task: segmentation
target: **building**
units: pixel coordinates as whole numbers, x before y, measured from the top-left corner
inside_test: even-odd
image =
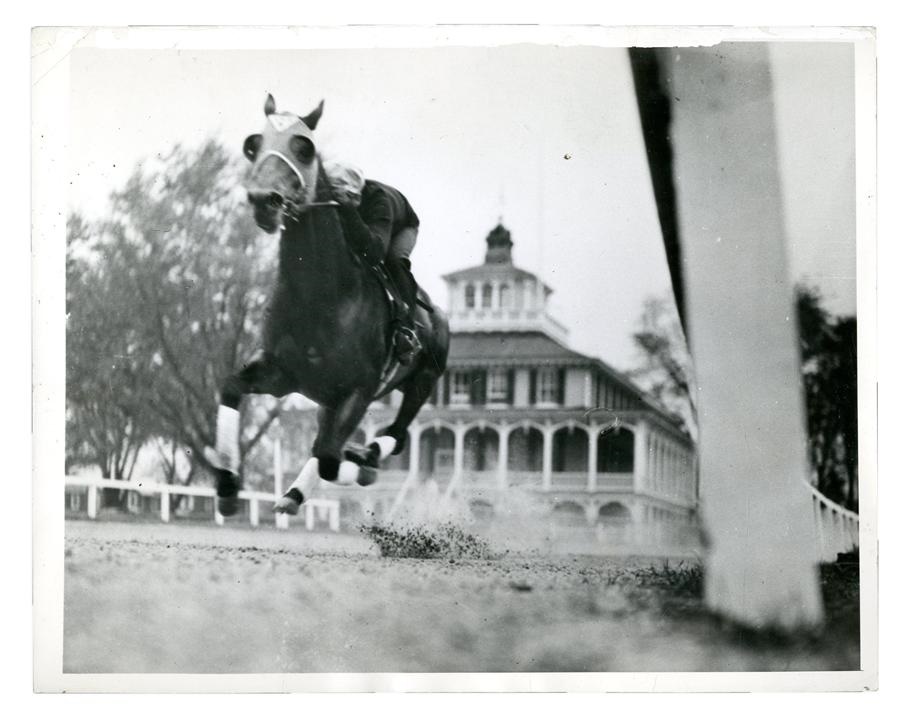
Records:
[[[526,495],[547,517],[637,541],[659,541],[662,533],[693,525],[697,503],[696,472],[693,444],[677,418],[603,361],[567,348],[567,328],[548,314],[547,305],[552,289],[535,275],[513,265],[511,233],[499,223],[488,235],[485,263],[445,275],[449,296],[448,313],[452,335],[448,369],[412,427],[407,448],[401,455],[389,458],[376,486],[339,490],[349,514],[370,511],[384,515],[418,488],[427,485],[441,492],[444,500],[460,500],[479,516],[490,517],[512,492]],[[356,440],[368,440],[391,421],[400,397],[395,393],[372,405]],[[292,413],[284,420],[292,441],[303,441],[301,450],[308,453],[315,422],[309,411]],[[287,459],[288,476],[303,463],[296,455]]]

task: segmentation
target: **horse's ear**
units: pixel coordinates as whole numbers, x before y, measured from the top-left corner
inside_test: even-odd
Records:
[[[276,111],[276,106],[275,101],[272,95],[268,93],[264,108],[265,115],[268,116],[274,114]]]
[[[305,117],[301,117],[303,121],[310,130],[314,130],[323,112],[324,98],[313,111]]]

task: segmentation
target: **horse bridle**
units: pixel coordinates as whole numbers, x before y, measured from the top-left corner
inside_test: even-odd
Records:
[[[335,207],[339,206],[338,201],[330,200],[323,202],[309,202],[298,204],[284,195],[281,205],[281,210],[284,216],[294,221],[298,221],[300,215],[309,209],[327,207]],[[296,175],[301,184],[301,188],[305,188],[307,184],[301,172],[294,162],[285,154],[275,149],[268,149],[256,160],[256,164],[261,165],[268,157],[272,156],[277,158],[287,165],[290,170]]]

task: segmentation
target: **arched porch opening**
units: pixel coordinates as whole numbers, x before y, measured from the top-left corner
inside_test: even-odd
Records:
[[[434,478],[438,483],[446,483],[452,478],[454,463],[454,452],[455,440],[453,432],[447,428],[436,429],[432,427],[422,432],[420,438],[420,459],[419,472],[422,479]]]
[[[576,502],[564,501],[555,504],[551,512],[551,520],[555,525],[569,527],[584,527],[587,523],[586,513],[582,505]]]
[[[553,435],[552,450],[553,454],[552,463],[552,471],[557,472],[588,472],[588,435],[581,427],[565,427],[557,430]]]
[[[538,428],[520,426],[510,432],[508,440],[508,485],[512,487],[530,484],[539,484],[540,476],[543,466],[543,434]]]
[[[597,456],[597,473],[632,473],[634,469],[634,435],[628,428],[617,428],[601,434],[598,439]]]
[[[499,447],[499,436],[496,430],[486,427],[484,429],[476,428],[469,429],[464,436],[464,470],[468,472],[496,471],[498,467]]]

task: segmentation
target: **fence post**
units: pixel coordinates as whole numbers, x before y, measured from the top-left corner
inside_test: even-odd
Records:
[[[800,359],[791,288],[784,272],[788,268],[784,218],[779,187],[776,124],[768,50],[759,44],[734,43],[708,48],[665,49],[654,55],[670,121],[661,132],[671,138],[672,167],[666,171],[677,191],[674,203],[678,234],[666,239],[679,289],[684,271],[688,336],[698,383],[699,449],[704,510],[712,545],[704,571],[706,605],[711,609],[744,624],[789,627],[822,623],[823,608],[816,564],[814,523],[803,483],[806,476],[806,437],[800,379]]]
[[[214,521],[216,525],[221,526],[225,525],[225,520],[224,516],[220,514],[216,505],[215,499],[213,499],[214,507]]]
[[[160,517],[162,522],[168,523],[170,519],[170,496],[168,488],[164,487],[161,491],[160,496]]]
[[[249,500],[249,517],[251,526],[256,527],[259,525],[259,500],[255,497]]]
[[[87,501],[87,515],[89,519],[96,519],[98,508],[98,494],[96,486],[92,485],[88,486]]]
[[[311,501],[306,502],[305,519],[306,529],[310,531],[314,529],[315,523],[315,509]]]
[[[339,532],[339,512],[340,506],[338,502],[334,502],[335,506],[330,506],[329,517],[329,525],[331,530],[335,532]]]

